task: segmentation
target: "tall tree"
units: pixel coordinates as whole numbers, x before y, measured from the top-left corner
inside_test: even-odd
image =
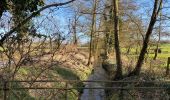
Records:
[[[117,69],[115,77],[115,79],[121,79],[122,77],[122,66],[121,55],[119,43],[119,17],[118,13],[119,15],[118,6],[118,0],[113,0],[113,9],[114,23],[114,38],[115,46],[114,44],[115,48],[116,58]]]
[[[71,24],[70,28],[70,32],[71,31],[73,35],[73,39],[72,44],[76,47],[78,44],[78,34],[76,34],[82,32],[82,26],[83,26],[80,20],[82,16],[82,14],[80,13],[82,9],[80,4],[78,4],[74,3],[73,6],[72,10],[73,8],[73,14],[71,15],[73,15],[70,21],[71,21],[70,24]]]
[[[162,0],[155,0],[154,5],[154,6],[152,14],[148,28],[144,39],[142,48],[140,52],[140,53],[136,66],[134,70],[130,73],[129,74],[128,76],[135,75],[139,75],[141,70],[142,65],[144,60],[145,54],[147,51],[148,44],[150,39],[150,37],[152,33],[155,23],[157,19],[157,17],[161,8],[162,2]]]
[[[77,45],[77,29],[76,31],[77,25],[77,19],[78,21],[77,16],[75,13],[74,17],[73,26],[72,24],[73,30],[73,44],[76,45]]]
[[[112,5],[111,7],[112,3],[111,5],[112,1],[110,0],[108,2],[107,0],[105,5],[103,17],[104,30],[103,28],[105,37],[104,40],[105,44],[104,48],[105,46],[105,52],[106,56],[109,54],[112,48],[114,43],[113,44],[114,39],[113,38],[113,33],[112,35],[113,31],[113,27],[112,26],[113,22],[111,14],[112,16],[112,7],[111,9]]]
[[[87,65],[89,66],[91,62],[92,52],[93,46],[93,42],[94,30],[96,26],[95,27],[96,15],[96,9],[98,0],[93,0],[93,5],[92,18],[91,26],[90,35],[90,39],[89,52],[89,56]]]
[[[162,19],[162,15],[160,11],[159,15],[160,17],[159,18],[160,22],[159,23],[158,36],[158,40],[156,44],[155,54],[153,60],[156,60],[158,53],[159,45],[161,36],[161,32],[162,26],[161,28],[162,24],[162,21],[161,23]],[[162,4],[161,7],[162,9]]]

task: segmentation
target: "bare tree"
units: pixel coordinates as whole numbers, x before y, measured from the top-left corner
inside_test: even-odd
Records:
[[[140,53],[136,66],[134,70],[130,73],[129,74],[128,76],[135,75],[139,75],[141,70],[142,65],[144,60],[145,54],[147,50],[148,45],[150,38],[151,35],[154,27],[154,25],[157,19],[157,17],[161,8],[162,2],[162,0],[155,0],[154,5],[153,11],[152,14],[148,28],[143,42],[143,46]]]
[[[87,65],[89,66],[91,62],[92,53],[93,45],[93,40],[94,30],[96,26],[95,27],[96,15],[96,9],[98,0],[94,0],[93,8],[92,15],[92,20],[90,34],[90,39],[89,52],[89,56]]]
[[[158,53],[159,46],[161,35],[161,31],[162,27],[161,29],[162,24],[161,19],[162,21],[162,15],[160,11],[160,15],[159,19],[160,19],[158,33],[158,40],[156,45],[155,54],[153,60],[156,60]],[[161,7],[162,9],[162,4]]]
[[[118,13],[119,15],[118,6],[118,0],[113,0],[113,7],[114,13],[113,11],[114,17],[114,35],[115,45],[116,59],[117,69],[115,77],[115,79],[121,79],[122,77],[122,66],[121,55],[119,43],[119,17]]]

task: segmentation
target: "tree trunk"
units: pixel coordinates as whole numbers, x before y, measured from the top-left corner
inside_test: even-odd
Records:
[[[90,41],[89,52],[89,56],[87,65],[89,66],[91,62],[92,53],[93,43],[93,37],[95,24],[96,15],[95,11],[96,13],[97,0],[94,0],[94,2],[92,14],[92,22],[90,36]]]
[[[161,22],[162,18],[161,15],[161,11],[160,14],[160,21],[159,26],[158,39],[156,46],[155,53],[153,60],[156,60],[158,53],[159,46],[161,33],[161,27],[162,23]],[[161,7],[162,9],[162,4]]]
[[[77,29],[76,31],[77,23],[77,16],[75,14],[74,18],[73,29],[73,43],[76,47],[77,45]]]
[[[145,38],[143,42],[143,46],[140,53],[136,66],[134,70],[130,73],[129,74],[128,76],[137,75],[139,75],[141,70],[142,65],[144,60],[145,54],[147,50],[148,45],[150,38],[151,33],[152,35],[152,31],[158,15],[160,9],[161,3],[162,5],[162,0],[160,0],[159,6],[158,8],[158,2],[159,0],[155,0],[154,5],[154,6],[150,22],[148,29],[146,33],[146,34]]]
[[[121,79],[122,77],[122,67],[121,54],[119,44],[119,35],[118,37],[119,33],[119,24],[118,9],[118,0],[113,0],[113,7],[114,13],[113,11],[114,19],[114,35],[115,45],[116,59],[117,69],[115,77],[115,79]]]

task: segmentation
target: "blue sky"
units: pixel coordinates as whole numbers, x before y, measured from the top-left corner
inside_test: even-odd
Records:
[[[40,33],[47,34],[51,34],[59,31],[64,33],[62,34],[65,35],[69,34],[68,25],[69,19],[72,18],[73,14],[72,10],[67,6],[63,6],[65,7],[53,8],[51,8],[44,11],[40,14],[42,15],[37,18],[34,18],[33,20],[38,28],[38,26],[41,23],[43,27],[39,27],[38,30]],[[140,16],[144,19],[143,22],[145,26],[146,28],[150,19],[150,16],[146,15],[149,13],[150,15],[152,11],[153,2],[155,0],[133,0],[137,5],[140,9],[137,11],[135,13]],[[46,4],[50,4],[56,2],[64,2],[69,0],[46,0]],[[162,11],[164,14],[169,12],[169,9],[163,9]],[[87,38],[81,38],[82,42],[84,42],[90,40],[86,37]],[[163,23],[166,25],[170,25],[170,21],[164,21]],[[170,32],[170,28],[168,27],[166,28],[163,29]],[[4,32],[4,31],[1,27],[0,32]],[[168,6],[168,3],[166,3],[166,4],[162,6]],[[71,38],[71,34],[66,37]],[[87,21],[89,20],[84,20],[82,17],[82,21]],[[50,10],[54,10],[54,11],[50,13]],[[83,35],[83,33],[79,33],[79,35]],[[84,0],[77,0],[82,2]],[[147,9],[150,9],[149,12],[145,12],[149,10]],[[168,0],[166,1],[170,2]],[[90,5],[90,3],[87,4]],[[43,24],[42,22],[43,20]]]

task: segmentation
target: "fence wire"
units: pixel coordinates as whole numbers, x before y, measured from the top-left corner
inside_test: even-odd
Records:
[[[104,100],[169,100],[170,98],[170,81],[146,81],[142,82],[136,81],[100,81],[79,81],[75,80],[65,81],[43,80],[39,80],[37,81],[1,81],[0,84],[0,99],[7,100],[58,100],[80,100],[84,90],[93,91],[94,92],[90,93],[86,94],[83,94],[88,96],[86,97],[93,96],[95,97],[96,94],[94,93],[95,91],[104,90],[105,92]],[[87,87],[84,85],[90,84],[94,84],[97,83],[101,83],[106,85],[102,87],[100,87],[93,85],[95,87]]]

